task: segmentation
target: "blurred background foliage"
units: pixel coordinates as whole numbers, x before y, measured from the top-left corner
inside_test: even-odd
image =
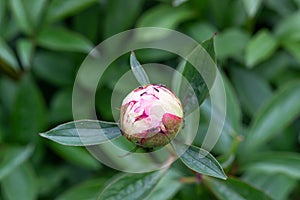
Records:
[[[96,199],[102,188],[111,177],[118,173],[95,160],[84,148],[62,146],[41,138],[38,134],[64,122],[72,121],[72,87],[77,70],[87,54],[92,48],[110,36],[131,28],[150,26],[163,27],[177,30],[190,36],[199,42],[207,39],[216,33],[215,45],[218,64],[224,78],[227,95],[227,117],[223,134],[212,152],[224,166],[226,174],[244,180],[238,183],[233,180],[225,182],[208,178],[197,184],[185,184],[174,179],[174,175],[168,175],[169,179],[163,180],[150,198],[163,199],[260,199],[246,188],[250,185],[262,191],[274,199],[300,199],[300,156],[299,152],[300,124],[300,0],[174,0],[0,0],[0,186],[0,199],[8,200],[55,199]],[[129,67],[127,55],[115,61],[106,73],[96,98],[99,118],[112,121],[110,97],[115,83]],[[137,56],[142,63],[157,62],[176,67],[179,60],[176,55],[156,50],[137,51]],[[209,101],[205,101],[201,107],[201,119],[199,133],[194,142],[200,146],[209,120]],[[189,177],[193,173],[183,168],[179,163],[175,163],[176,170]]]

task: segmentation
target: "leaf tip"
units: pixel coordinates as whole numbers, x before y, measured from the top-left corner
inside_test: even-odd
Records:
[[[45,132],[41,133],[37,133],[42,137],[47,138],[47,133]]]
[[[220,177],[222,180],[227,180],[228,178],[224,172],[224,176]]]
[[[132,50],[130,54],[130,60],[131,66],[133,63],[136,59],[136,57],[134,51]]]

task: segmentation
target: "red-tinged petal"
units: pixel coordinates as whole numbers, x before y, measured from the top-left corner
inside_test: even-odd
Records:
[[[183,118],[169,113],[166,113],[163,115],[162,122],[166,128],[169,133],[177,132],[181,126],[182,124]]]

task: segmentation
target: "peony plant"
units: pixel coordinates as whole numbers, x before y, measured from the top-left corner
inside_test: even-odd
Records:
[[[151,84],[147,75],[142,67],[132,51],[130,58],[130,63],[132,71],[134,75],[141,85],[133,90],[123,99],[120,111],[120,118],[119,122],[115,123],[93,120],[82,120],[66,123],[58,126],[44,133],[39,134],[43,137],[64,145],[75,146],[87,146],[101,144],[105,143],[109,140],[123,136],[138,148],[145,149],[147,153],[165,146],[173,141],[184,125],[184,114],[186,110],[179,99],[172,91],[165,86],[160,84]],[[210,176],[226,180],[227,178],[220,164],[210,153],[205,150],[195,146],[182,143],[181,145],[185,150],[179,157],[186,166],[196,173],[196,181],[201,181],[201,174]],[[133,177],[134,181],[138,180],[142,181],[150,181],[153,186],[149,185],[143,189],[144,194],[150,193],[153,188],[166,173],[165,173],[175,159],[172,157],[167,168],[148,173],[135,175],[122,176],[118,181],[114,180],[102,192],[99,199],[105,199],[113,196],[114,188],[126,187],[126,182]],[[195,69],[185,66],[182,73],[188,81],[191,81],[199,103],[203,101],[207,93],[207,89],[200,75],[195,74]],[[209,50],[213,49],[213,37],[205,42],[201,44]],[[134,199],[138,199],[143,198],[143,193],[134,190],[130,195],[134,196]],[[207,52],[214,58],[214,52]],[[96,133],[94,129],[100,129]],[[191,105],[187,110],[190,111]],[[200,82],[201,86],[197,85]],[[119,158],[122,159],[122,154]]]

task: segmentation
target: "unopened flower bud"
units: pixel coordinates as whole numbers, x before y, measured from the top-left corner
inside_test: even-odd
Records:
[[[180,101],[172,91],[161,85],[152,84],[137,88],[127,95],[127,97],[123,100],[120,115],[120,128],[127,139],[142,147],[149,148],[163,146],[169,143],[178,133],[183,123],[183,109]]]

